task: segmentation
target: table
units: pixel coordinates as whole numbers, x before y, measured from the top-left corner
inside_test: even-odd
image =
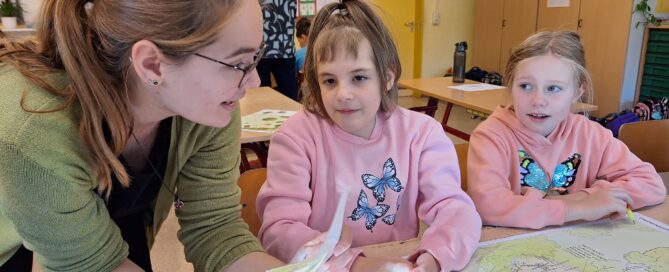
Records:
[[[372,257],[396,257],[407,256],[413,253],[418,248],[420,241],[420,237],[407,240],[390,242],[386,243],[366,246],[362,248],[367,256]],[[482,227],[481,242],[493,240],[507,237],[517,235],[533,232],[535,230],[526,229],[488,226]],[[664,202],[658,205],[643,208],[635,211],[665,223],[669,224],[669,195]],[[665,184],[669,183],[669,172],[659,173]],[[555,226],[541,229],[542,230],[553,228],[558,228],[561,226]]]
[[[241,116],[246,116],[265,109],[270,109],[294,111],[298,111],[302,109],[302,105],[273,89],[268,87],[260,87],[258,88],[248,89],[245,96],[239,101]],[[263,142],[269,141],[272,135],[270,132],[260,132],[241,130],[241,156],[240,169],[242,172],[253,168],[246,155],[247,149],[255,153],[260,163],[259,167],[266,167],[268,152],[267,147]]]
[[[469,141],[469,134],[455,128],[448,126],[448,119],[453,105],[457,105],[487,114],[491,114],[498,105],[508,105],[512,104],[511,92],[507,88],[484,91],[469,92],[451,89],[448,87],[463,84],[477,84],[481,82],[467,80],[463,83],[452,83],[452,77],[434,77],[432,78],[406,79],[400,79],[399,82],[400,87],[407,88],[429,97],[428,105],[421,107],[416,107],[411,109],[424,111],[429,115],[434,116],[439,101],[446,101],[446,107],[442,121],[442,125],[445,131],[465,140]],[[574,112],[590,112],[599,109],[596,105],[581,103],[577,103],[574,107]]]
[[[27,28],[24,26],[19,26],[18,28],[10,29],[4,28],[0,28],[6,36],[10,39],[19,40],[19,39],[30,38],[34,36],[35,34],[35,29],[31,28]]]
[[[259,87],[261,88],[248,89],[245,96],[239,100],[241,116],[245,116],[259,111],[265,109],[272,109],[294,111],[298,111],[302,109],[302,105],[271,88],[267,87]],[[254,132],[242,130],[241,135],[241,144],[248,143],[268,141],[271,137],[273,133],[263,132]]]

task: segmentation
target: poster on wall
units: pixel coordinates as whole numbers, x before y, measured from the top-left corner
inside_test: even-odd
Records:
[[[299,3],[298,10],[298,14],[300,17],[309,16],[314,16],[316,12],[316,0],[300,0]]]

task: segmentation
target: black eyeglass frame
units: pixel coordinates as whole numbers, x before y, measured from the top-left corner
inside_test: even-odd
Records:
[[[213,58],[197,53],[193,54],[197,56],[213,62],[215,62],[243,73],[238,84],[238,88],[240,88],[244,81],[248,73],[255,69],[260,60],[265,54],[268,48],[266,44],[262,43],[255,54],[253,63],[252,63],[245,67],[239,65],[233,65]]]

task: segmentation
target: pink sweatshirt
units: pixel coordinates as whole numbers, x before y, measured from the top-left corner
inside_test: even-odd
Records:
[[[257,209],[263,223],[259,233],[260,240],[269,253],[288,262],[302,245],[328,229],[335,211],[339,188],[346,185],[350,187],[345,213],[344,225],[348,227],[353,236],[352,247],[356,247],[418,237],[420,220],[430,226],[424,233],[418,252],[425,250],[435,256],[443,270],[461,269],[465,266],[476,248],[480,237],[481,221],[469,196],[461,190],[459,169],[453,144],[446,136],[438,122],[426,115],[397,107],[388,119],[379,115],[369,140],[348,133],[326,120],[304,111],[297,113],[284,123],[278,132],[272,137],[268,161],[268,177],[257,198]]]
[[[588,193],[607,187],[621,187],[629,193],[633,200],[633,209],[662,203],[666,196],[666,188],[653,166],[642,161],[629,151],[625,144],[613,137],[610,131],[578,114],[569,114],[548,137],[527,130],[517,119],[511,107],[498,107],[489,118],[478,126],[471,136],[468,157],[468,192],[474,201],[485,225],[489,225],[530,228],[536,229],[551,225],[561,225],[565,223],[566,205],[562,200],[543,199],[543,192],[549,186],[565,188],[572,193],[582,190]],[[525,194],[521,195],[521,183],[530,187]],[[596,180],[604,180],[609,182],[600,182],[593,186]]]

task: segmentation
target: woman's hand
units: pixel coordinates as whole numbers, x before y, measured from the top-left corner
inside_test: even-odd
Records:
[[[325,264],[319,267],[319,271],[346,271],[349,264],[354,256],[349,249],[352,242],[352,235],[346,226],[343,226],[340,239],[334,249],[333,255],[327,260]],[[321,233],[320,235],[306,243],[300,248],[292,259],[291,263],[301,262],[317,254],[321,246],[325,241],[327,233]]]
[[[590,221],[599,219],[608,216],[613,216],[615,219],[626,215],[627,204],[632,204],[632,198],[626,191],[620,188],[606,188],[597,191],[580,200],[572,201],[565,201],[567,208],[566,222],[583,219]]]

